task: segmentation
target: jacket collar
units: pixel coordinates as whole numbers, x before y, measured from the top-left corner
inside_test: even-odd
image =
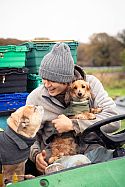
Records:
[[[13,130],[13,129],[8,126],[7,127],[4,132],[9,138],[17,144],[20,149],[25,149],[31,146],[35,141],[36,140],[34,136],[33,138],[28,138],[19,134],[18,134],[14,131]]]

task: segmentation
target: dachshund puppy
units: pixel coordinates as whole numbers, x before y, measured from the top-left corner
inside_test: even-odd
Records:
[[[11,114],[11,115],[7,120],[8,125],[4,132],[0,132],[0,164],[2,165],[3,175],[4,180],[7,181],[12,182],[12,178],[15,172],[17,176],[19,181],[24,180],[25,163],[28,158],[30,150],[31,145],[35,142],[35,136],[37,132],[40,127],[42,121],[43,111],[43,107],[40,107],[29,105],[18,108],[14,113]]]
[[[69,103],[69,105],[67,109],[66,108],[66,113],[69,110],[68,116],[74,119],[80,119],[91,120],[96,118],[95,114],[100,113],[102,110],[102,108],[91,108],[90,106],[90,102],[93,96],[92,95],[90,87],[88,82],[87,82],[83,80],[77,80],[70,84],[68,91],[66,94],[65,99],[66,103]]]
[[[68,106],[65,111],[65,116],[66,114],[69,118],[74,119],[91,120],[96,118],[95,114],[100,112],[103,110],[100,108],[90,108],[89,101],[91,100],[92,96],[92,95],[89,84],[86,81],[82,80],[78,80],[76,81],[75,81],[69,85],[69,88],[65,96],[65,101],[68,105]],[[71,137],[70,135],[65,137],[63,134],[59,136],[57,136],[55,137],[52,142],[51,149],[52,155],[51,153],[51,157],[49,160],[50,165],[52,163],[58,159],[63,156],[74,155],[79,153],[78,146],[79,145],[75,142],[75,138],[73,136]]]

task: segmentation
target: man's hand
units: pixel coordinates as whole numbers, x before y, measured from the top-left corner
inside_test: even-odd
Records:
[[[45,160],[46,156],[46,152],[44,149],[42,152],[37,154],[36,157],[36,167],[40,172],[44,172],[46,167],[48,166],[47,162]]]
[[[67,132],[73,130],[73,125],[71,119],[70,119],[64,115],[62,114],[63,115],[59,115],[58,118],[57,118],[53,120],[52,121],[53,124],[56,129],[59,133]]]

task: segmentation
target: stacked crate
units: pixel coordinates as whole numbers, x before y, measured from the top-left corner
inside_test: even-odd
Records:
[[[25,105],[26,99],[28,95],[27,90],[27,82],[28,68],[25,67],[26,52],[27,50],[26,46],[6,45],[8,46],[0,46],[0,128],[5,128],[6,124],[6,120],[10,114],[20,107],[24,105]]]
[[[42,80],[40,76],[39,75],[39,68],[42,60],[45,55],[50,52],[54,44],[56,44],[58,42],[63,42],[67,44],[70,48],[73,59],[75,64],[77,63],[77,50],[78,42],[77,42],[73,40],[65,40],[61,41],[57,40],[51,41],[53,40],[33,40],[35,41],[24,43],[23,45],[27,47],[26,58],[26,66],[29,70],[28,75],[27,90],[29,93],[34,89],[42,84]]]

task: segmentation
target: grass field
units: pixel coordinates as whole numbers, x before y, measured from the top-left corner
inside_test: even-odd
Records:
[[[109,96],[113,98],[113,99],[120,96],[125,96],[125,87],[118,88],[114,87],[115,88],[111,87],[113,88],[106,86],[105,85],[105,90],[108,92]]]
[[[121,129],[125,129],[125,120],[123,120],[121,124]]]

